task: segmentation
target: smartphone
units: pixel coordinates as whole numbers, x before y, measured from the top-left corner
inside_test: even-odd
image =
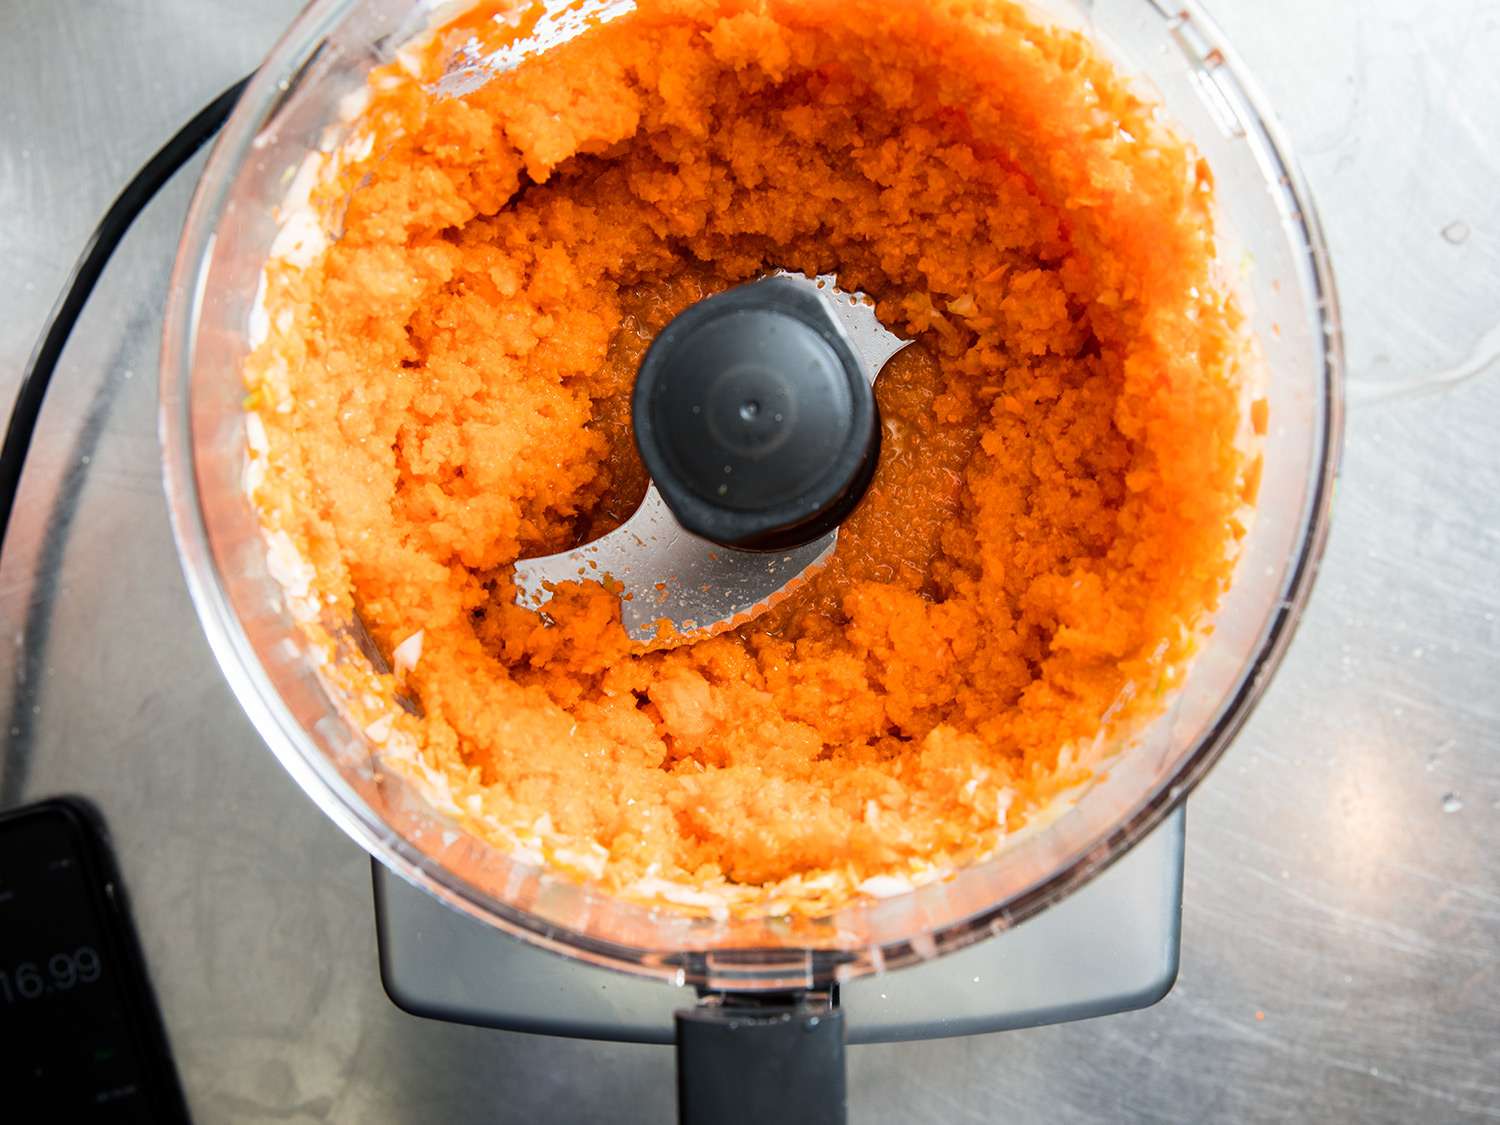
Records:
[[[0,1118],[8,1122],[188,1122],[187,1111],[102,821],[92,806],[76,798],[59,798],[0,813]]]

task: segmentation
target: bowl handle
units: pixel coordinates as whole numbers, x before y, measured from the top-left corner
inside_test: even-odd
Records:
[[[779,993],[775,994],[719,993],[707,995],[697,1007],[676,1012],[678,1125],[845,1125],[847,1114],[844,1018],[828,993]]]

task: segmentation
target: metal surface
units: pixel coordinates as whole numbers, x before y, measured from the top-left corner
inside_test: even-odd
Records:
[[[1500,1117],[1500,628],[1500,326],[1500,71],[1500,12],[1495,3],[1212,1],[1210,5],[1281,112],[1317,195],[1339,272],[1350,352],[1351,409],[1336,523],[1317,591],[1285,666],[1226,761],[1194,796],[1187,850],[1181,978],[1163,1003],[1141,1013],[991,1036],[854,1048],[850,1055],[851,1120],[870,1123],[1365,1120],[1481,1121]],[[94,797],[108,818],[196,1121],[670,1121],[673,1061],[669,1049],[527,1036],[414,1019],[393,1007],[379,986],[366,856],[318,813],[259,744],[214,667],[182,588],[159,491],[153,382],[163,289],[189,186],[184,177],[146,215],[96,296],[57,376],[0,578],[8,714],[0,803],[74,790]],[[89,229],[124,178],[187,116],[256,62],[297,6],[290,0],[13,1],[0,7],[0,239],[8,264],[0,283],[0,388],[7,397],[53,296]]]
[[[671,626],[662,642],[677,644],[708,637],[756,617],[782,599],[831,556],[837,540],[837,530],[800,546],[770,553],[734,550],[695,536],[682,527],[653,483],[635,512],[614,532],[567,552],[523,560],[515,565],[516,604],[542,611],[553,595],[551,586],[568,582],[608,580],[616,585],[621,599],[621,624],[632,640],[651,647],[664,620]]]
[[[672,626],[661,642],[674,645],[717,634],[759,616],[791,592],[831,556],[837,541],[836,529],[811,542],[772,552],[732,550],[689,533],[680,523],[652,482],[638,508],[617,530],[567,552],[519,560],[514,569],[517,604],[538,610],[553,598],[551,586],[580,580],[611,581],[619,588],[622,626],[635,641],[651,646],[664,619]],[[838,290],[831,274],[815,278],[782,271],[776,275],[802,285],[819,297],[846,337],[872,386],[887,361],[910,343],[881,326],[867,297]]]
[[[1164,825],[1088,886],[1008,933],[896,973],[855,979],[839,989],[850,1044],[968,1035],[1111,1014],[1155,1003],[1170,988],[1178,970],[1184,815],[1180,808]],[[693,1003],[695,992],[568,962],[502,934],[448,908],[374,864],[382,980],[394,1001],[414,1014],[539,1033],[663,1043],[673,1042],[673,1012]]]

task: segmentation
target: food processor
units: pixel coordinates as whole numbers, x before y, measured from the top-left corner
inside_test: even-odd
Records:
[[[842,1119],[844,1043],[970,1032],[1091,1015],[1149,1002],[1169,988],[1175,969],[1184,800],[1242,725],[1284,652],[1309,592],[1327,526],[1339,440],[1341,347],[1332,278],[1311,201],[1268,111],[1220,34],[1196,5],[1140,0],[1038,0],[1028,5],[1037,20],[1081,29],[1205,156],[1216,181],[1222,260],[1233,264],[1261,362],[1268,419],[1257,513],[1208,636],[1163,711],[1050,815],[951,877],[883,898],[862,898],[806,925],[788,926],[775,917],[698,916],[627,902],[465,833],[407,775],[391,769],[333,696],[289,610],[246,486],[248,441],[242,377],[262,269],[286,219],[280,208],[307,155],[339,144],[347,99],[450,6],[395,0],[317,0],[292,26],[251,81],[210,156],[187,219],[172,280],[161,354],[161,429],[167,494],[184,574],[212,648],[241,704],[283,766],[324,812],[374,857],[383,974],[394,999],[423,1014],[536,1031],[678,1043],[682,1119],[736,1121],[775,1111],[789,1121]],[[546,5],[536,33],[567,37],[630,9],[623,0]],[[751,608],[776,595],[824,550],[817,537],[796,546],[808,554],[748,595]],[[1116,863],[1109,895],[1090,881]]]

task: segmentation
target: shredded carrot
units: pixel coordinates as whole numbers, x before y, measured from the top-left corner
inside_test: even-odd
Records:
[[[247,378],[267,407],[268,473],[256,497],[266,524],[289,534],[331,601],[359,612],[384,652],[421,629],[421,655],[400,686],[422,709],[395,721],[429,761],[468,779],[488,818],[608,853],[598,879],[615,889],[649,878],[755,888],[836,871],[850,888],[873,875],[964,863],[1089,772],[1081,747],[1147,719],[1229,579],[1242,494],[1254,494],[1240,448],[1242,316],[1216,279],[1211,179],[1197,156],[1078,34],[1038,26],[1008,1],[639,0],[635,10],[450,97],[432,87],[455,48],[480,58],[518,35],[516,13],[486,2],[434,40],[416,75],[394,64],[375,73],[358,123],[374,142],[328,175],[315,200],[341,223],[338,238],[308,266],[269,266],[267,307],[291,312],[251,357]],[[614,594],[590,580],[561,591],[543,618],[513,604],[510,564],[599,536],[626,518],[647,484],[629,433],[629,391],[651,336],[692,301],[778,268],[838,275],[841,287],[871,293],[887,326],[916,340],[879,381],[884,451],[870,494],[842,530],[833,564],[770,614],[714,639],[648,655],[631,651]]]

